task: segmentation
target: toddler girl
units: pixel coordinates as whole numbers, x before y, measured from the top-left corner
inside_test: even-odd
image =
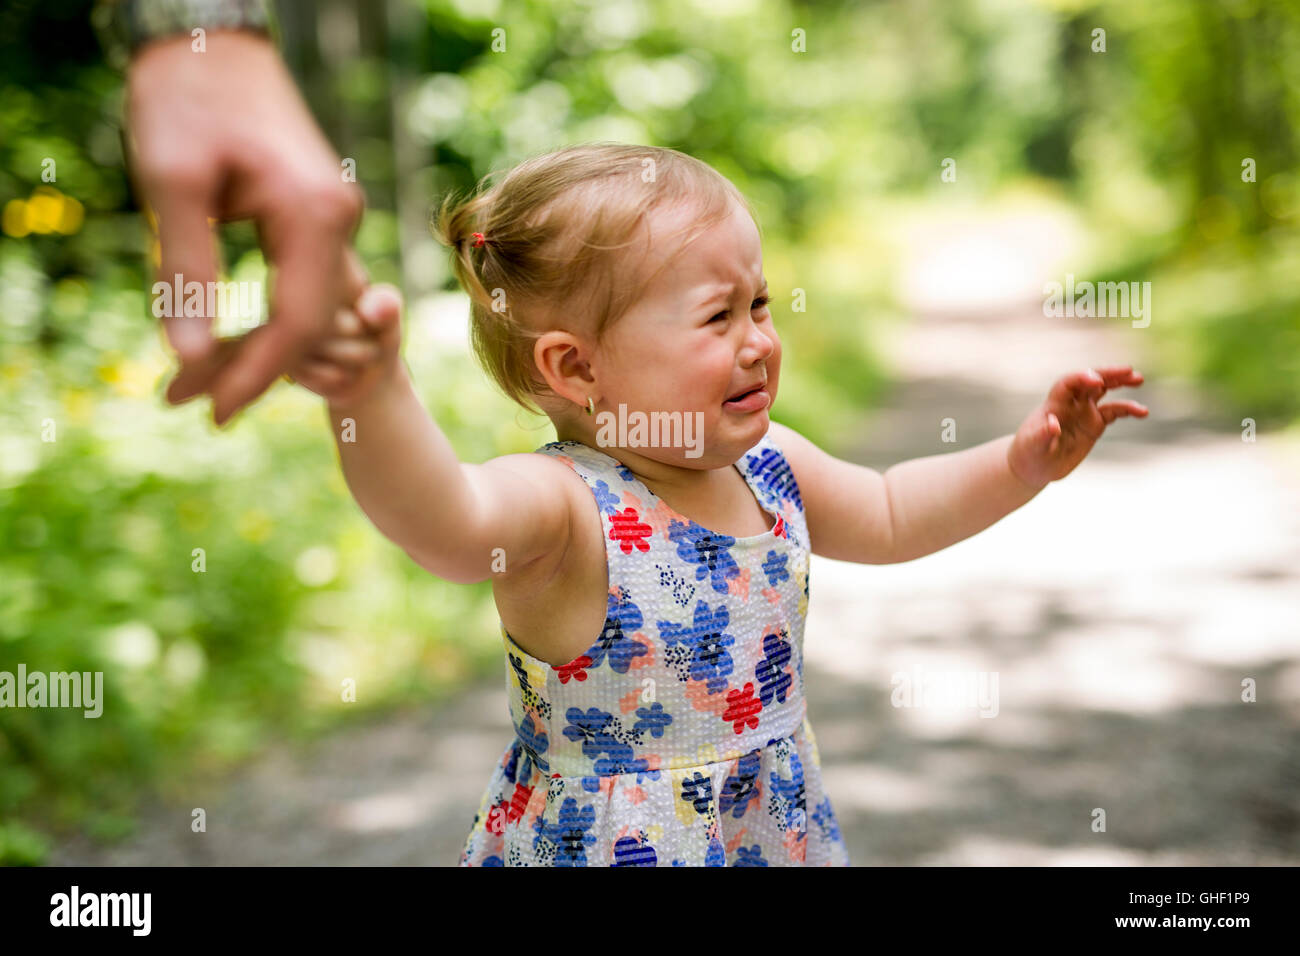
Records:
[[[533,452],[464,464],[418,400],[399,355],[399,300],[393,290],[374,286],[293,377],[328,399],[342,466],[356,500],[378,528],[432,574],[455,582],[491,580],[500,617],[513,735],[489,781],[458,862],[473,866],[695,866],[848,865],[847,849],[821,775],[816,740],[806,715],[802,645],[811,553],[870,565],[907,561],[940,550],[985,528],[1073,469],[1116,416],[1147,414],[1137,402],[1096,403],[1108,389],[1143,381],[1129,366],[1063,376],[1014,434],[963,451],[904,462],[883,474],[836,459],[768,416],[780,383],[781,343],[771,315],[757,226],[744,196],[710,166],[672,149],[600,143],[567,148],[527,161],[469,199],[444,201],[435,227],[471,300],[472,341],[480,361],[508,396],[551,417],[558,439]]]

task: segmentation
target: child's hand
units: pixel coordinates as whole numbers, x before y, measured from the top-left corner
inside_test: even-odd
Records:
[[[353,308],[338,309],[331,336],[318,342],[289,372],[291,379],[326,399],[335,409],[358,403],[393,371],[399,361],[401,336],[400,319],[402,300],[400,292],[390,285],[377,285],[366,289]]]
[[[1144,417],[1149,413],[1146,407],[1134,401],[1112,402],[1102,406],[1096,404],[1109,388],[1141,385],[1144,378],[1129,365],[1094,370],[1090,369],[1066,375],[1056,382],[1044,403],[1027,417],[1018,430],[1008,451],[1008,462],[1014,473],[1032,487],[1040,488],[1067,475],[1085,458],[1108,425],[1120,416]]]

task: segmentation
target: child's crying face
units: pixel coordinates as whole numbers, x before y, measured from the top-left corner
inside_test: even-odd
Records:
[[[601,408],[618,416],[620,403],[631,413],[688,412],[700,431],[693,441],[697,448],[667,447],[636,448],[637,453],[669,464],[695,468],[715,468],[731,464],[766,434],[779,380],[781,346],[767,302],[768,291],[762,271],[761,243],[755,224],[744,209],[734,204],[727,218],[709,228],[683,249],[659,248],[674,240],[661,238],[645,260],[651,271],[670,259],[642,298],[611,328],[592,365],[599,377]],[[688,223],[695,210],[659,214],[652,223],[651,237],[670,235]],[[762,390],[736,398],[760,385]]]

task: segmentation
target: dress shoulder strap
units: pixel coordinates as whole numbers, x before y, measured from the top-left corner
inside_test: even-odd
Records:
[[[793,470],[784,454],[768,433],[736,463],[747,473],[756,491],[770,511],[783,517],[791,532],[790,539],[807,550],[809,541],[802,497]]]
[[[589,486],[601,521],[601,530],[607,562],[610,593],[610,613],[615,614],[619,603],[628,592],[629,582],[637,578],[645,580],[646,572],[642,566],[654,560],[651,547],[656,535],[666,527],[666,520],[649,499],[646,488],[617,459],[577,441],[556,441],[543,446],[536,451],[554,457],[566,464]]]

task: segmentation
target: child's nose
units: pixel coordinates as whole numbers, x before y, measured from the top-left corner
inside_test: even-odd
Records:
[[[753,361],[760,361],[767,358],[773,354],[776,348],[776,341],[774,336],[770,335],[756,325],[751,324],[751,329],[745,344],[745,351],[754,355]]]

